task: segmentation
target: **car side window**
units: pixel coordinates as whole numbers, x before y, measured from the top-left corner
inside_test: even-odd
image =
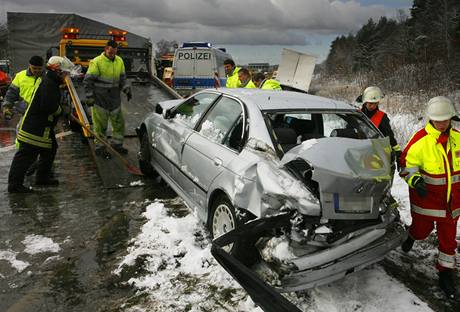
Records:
[[[223,96],[214,106],[203,120],[197,131],[210,140],[217,143],[224,143],[224,141],[235,128],[242,115],[242,109],[241,104],[237,101]]]
[[[190,125],[193,129],[197,123],[208,108],[217,98],[220,94],[210,93],[201,93],[190,98],[175,109],[175,118],[179,118]]]

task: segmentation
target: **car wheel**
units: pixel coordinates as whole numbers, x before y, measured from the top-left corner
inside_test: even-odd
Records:
[[[151,164],[151,157],[148,136],[145,132],[142,136],[140,146],[140,150],[138,154],[138,156],[139,166],[142,173],[147,177],[156,177],[157,173],[156,172]]]
[[[235,209],[229,199],[224,195],[220,195],[214,201],[212,206],[210,222],[209,223],[209,231],[210,229],[212,240],[234,229],[238,229],[240,223],[242,222],[236,217]],[[248,237],[248,240],[240,240],[228,245],[224,246],[223,249],[235,257],[246,265],[251,265],[257,261],[260,257],[260,256],[253,242],[252,243]]]

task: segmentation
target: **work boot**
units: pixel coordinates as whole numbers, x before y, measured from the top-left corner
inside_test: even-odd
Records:
[[[122,154],[127,154],[128,152],[128,150],[121,145],[123,144],[115,144],[111,146],[119,153]]]
[[[59,185],[59,181],[56,179],[48,178],[46,179],[36,179],[35,184],[35,185],[40,186],[57,186]]]
[[[457,296],[457,294],[455,282],[454,270],[450,269],[446,269],[440,272],[439,273],[439,285],[445,294],[449,299],[455,299]]]
[[[33,191],[34,190],[30,187],[26,187],[22,185],[8,185],[8,192],[11,193],[32,193]]]
[[[99,146],[95,148],[95,154],[100,157],[107,159],[109,159],[111,158],[111,154],[108,152],[104,146]]]
[[[408,236],[406,240],[402,243],[401,248],[404,252],[408,253],[412,248],[414,244],[415,240]]]

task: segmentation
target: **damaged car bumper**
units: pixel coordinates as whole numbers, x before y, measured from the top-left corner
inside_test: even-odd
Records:
[[[400,223],[394,223],[386,228],[378,229],[374,229],[337,246],[316,253],[293,259],[288,263],[287,267],[291,267],[290,272],[281,277],[280,291],[296,291],[310,288],[331,282],[341,278],[348,274],[359,270],[383,259],[386,254],[400,245],[405,236],[406,231]]]

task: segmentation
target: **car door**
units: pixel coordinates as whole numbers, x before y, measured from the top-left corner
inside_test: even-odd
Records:
[[[184,190],[193,197],[195,202],[199,203],[200,207],[205,208],[206,198],[207,193],[212,182],[224,170],[228,170],[227,165],[239,155],[239,147],[237,142],[241,142],[242,133],[244,116],[243,104],[235,99],[223,96],[214,105],[208,112],[197,127],[197,131],[191,134],[184,147],[182,158],[182,173],[184,176]]]
[[[201,118],[206,112],[210,105],[219,97],[220,93],[203,92],[191,97],[178,106],[172,109],[168,118],[164,120],[156,129],[155,133],[152,134],[154,150],[154,158],[164,172],[174,180],[177,178],[177,171],[181,164],[181,156],[184,144]]]

